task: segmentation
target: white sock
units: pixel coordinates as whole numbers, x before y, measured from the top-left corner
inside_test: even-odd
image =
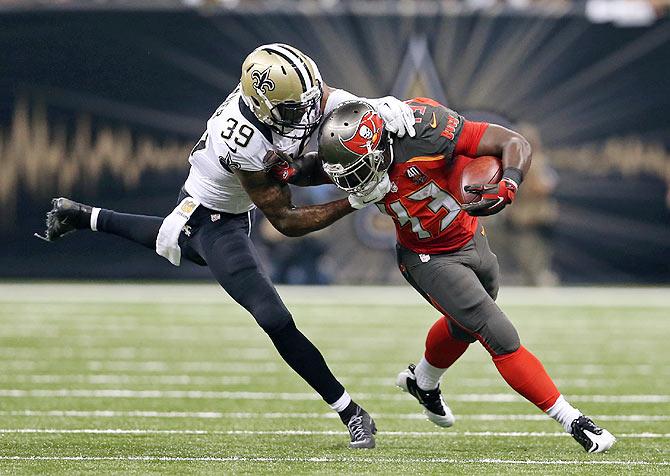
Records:
[[[438,387],[440,380],[446,369],[439,368],[432,366],[423,356],[417,365],[416,364],[415,374],[418,387],[424,390],[432,390]]]
[[[347,391],[345,390],[341,397],[335,402],[329,405],[335,411],[339,413],[340,412],[347,408],[352,399],[351,398]]]
[[[98,216],[101,210],[100,208],[93,207],[92,209],[90,221],[90,227],[92,231],[97,231],[97,222]]]
[[[581,415],[580,411],[569,404],[562,395],[560,395],[554,405],[545,412],[563,426],[566,432],[571,433],[571,423]]]

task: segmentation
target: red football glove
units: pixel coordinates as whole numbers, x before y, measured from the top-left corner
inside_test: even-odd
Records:
[[[293,165],[292,160],[289,156],[282,152],[270,150],[266,154],[263,160],[264,171],[277,182],[285,184],[288,183],[292,183],[292,179],[296,176],[297,170]]]
[[[481,199],[479,201],[462,205],[462,209],[472,216],[487,216],[495,214],[501,211],[507,204],[511,204],[515,197],[518,186],[514,181],[508,178],[505,178],[497,184],[474,184],[465,186],[464,190],[469,193],[473,193],[481,195]]]

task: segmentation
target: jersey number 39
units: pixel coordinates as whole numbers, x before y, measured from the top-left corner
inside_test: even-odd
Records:
[[[246,124],[242,124],[238,130],[239,121],[231,117],[226,120],[228,127],[221,132],[221,137],[225,140],[230,139],[235,133],[234,143],[242,147],[246,147],[249,143],[254,133],[254,129]],[[237,134],[235,134],[236,128],[237,130]]]

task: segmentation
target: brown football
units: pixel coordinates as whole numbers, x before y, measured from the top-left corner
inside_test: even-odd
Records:
[[[461,203],[471,203],[479,200],[480,196],[476,194],[465,192],[464,187],[470,184],[485,184],[498,183],[502,177],[502,163],[500,158],[492,156],[480,156],[469,161],[462,170],[460,192],[461,190]]]

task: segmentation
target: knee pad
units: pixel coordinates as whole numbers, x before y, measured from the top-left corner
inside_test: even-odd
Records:
[[[507,354],[516,351],[520,346],[520,339],[515,327],[509,319],[498,306],[493,303],[480,313],[480,319],[483,324],[479,329],[478,334],[478,338],[489,352],[492,356]]]
[[[457,339],[465,342],[472,343],[476,341],[476,338],[466,331],[460,327],[456,325],[449,319],[447,323],[450,332],[453,337]]]
[[[487,349],[493,355],[502,355],[514,352],[520,347],[520,339],[517,331],[509,319],[503,315],[504,319],[496,319],[486,325],[482,333],[482,337],[485,341]]]
[[[498,298],[497,297],[499,290],[499,282],[497,278],[491,283],[491,284],[489,288],[487,288],[487,292],[494,301]]]

